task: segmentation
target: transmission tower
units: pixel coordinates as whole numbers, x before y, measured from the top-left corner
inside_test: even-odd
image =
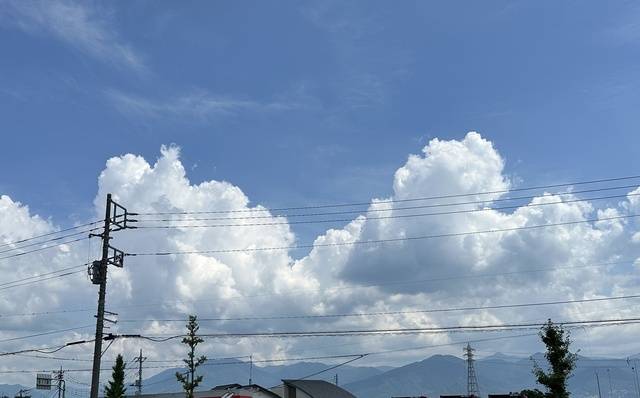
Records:
[[[474,356],[473,352],[474,350],[468,343],[464,350],[464,355],[466,359],[467,363],[467,375],[468,373],[467,381],[467,393],[468,397],[479,397],[480,395],[476,374],[474,364]]]

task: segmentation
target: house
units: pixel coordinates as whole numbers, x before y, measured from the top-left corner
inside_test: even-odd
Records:
[[[207,395],[193,397],[196,398],[269,398],[281,398],[280,396],[269,390],[256,384],[245,385],[233,384],[226,384],[228,385],[215,386],[211,391],[206,391]]]
[[[198,391],[194,392],[194,398],[281,398],[281,396],[265,388],[255,384],[246,385],[234,384],[215,386],[213,389],[204,391]],[[132,396],[128,396],[128,398],[185,398],[185,392],[179,392],[177,393],[169,393],[147,394]]]
[[[283,384],[271,390],[283,398],[356,398],[354,395],[343,389],[329,382],[321,380],[282,380]]]

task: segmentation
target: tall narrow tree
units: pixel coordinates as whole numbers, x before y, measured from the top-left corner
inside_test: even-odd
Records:
[[[538,383],[546,387],[547,391],[544,395],[550,398],[568,398],[570,394],[567,389],[567,381],[575,367],[575,363],[577,359],[577,354],[569,352],[571,342],[569,334],[561,326],[553,324],[550,318],[542,328],[539,334],[546,347],[545,357],[547,360],[549,367],[548,371],[543,370],[535,361],[533,372]],[[535,390],[533,391],[529,390],[524,394],[529,397],[539,396],[540,391]]]
[[[118,354],[114,366],[113,365],[112,379],[105,388],[105,398],[124,398],[126,393],[126,388],[124,383],[125,375],[125,366],[122,355]]]
[[[176,378],[181,384],[186,394],[186,398],[193,398],[194,395],[194,391],[203,380],[203,375],[196,376],[196,371],[199,366],[206,361],[206,356],[195,357],[195,351],[198,344],[204,341],[203,339],[197,336],[199,328],[196,315],[190,315],[186,326],[187,330],[187,335],[182,339],[182,343],[188,346],[187,358],[183,360],[187,367],[187,371],[184,373],[176,372]]]

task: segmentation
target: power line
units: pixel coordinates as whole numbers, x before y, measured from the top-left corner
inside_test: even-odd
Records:
[[[1,249],[0,254],[22,249],[39,245],[46,243],[58,241],[66,238],[85,234],[96,230],[95,227],[94,229],[90,229],[69,234],[63,235],[55,238],[47,239],[49,240],[35,242],[20,246],[2,250]]]
[[[11,285],[0,288],[0,291],[6,290],[18,287],[34,284],[50,280],[68,276],[76,274],[86,272],[83,270],[79,270],[51,276],[44,278],[28,281],[21,283]],[[0,315],[1,319],[2,315]]]
[[[34,236],[27,238],[9,242],[7,242],[0,244],[0,248],[5,246],[9,246],[26,242],[32,240],[53,235],[85,227],[95,225],[102,221],[93,221],[86,223],[82,224],[72,227],[39,235]]]
[[[239,220],[262,219],[268,219],[280,217],[286,217],[290,218],[319,216],[352,214],[378,212],[388,212],[393,211],[408,210],[469,205],[482,205],[508,201],[523,200],[529,200],[545,196],[531,195],[529,196],[521,196],[506,198],[500,198],[489,200],[443,203],[398,207],[393,207],[377,209],[371,207],[379,204],[381,202],[376,202],[370,203],[368,207],[364,209],[340,211],[308,213],[280,214],[273,214],[257,216],[210,217],[203,218],[199,217],[183,218],[141,219],[139,221],[152,221],[156,222],[179,221],[220,221]],[[551,195],[563,195],[607,191],[623,189],[637,188],[638,184],[603,188],[574,191]],[[599,198],[586,198],[579,201],[594,200]],[[623,197],[628,195],[621,195],[613,197]],[[270,211],[267,208],[263,211]],[[629,194],[633,196],[637,194]]]
[[[300,356],[284,358],[270,358],[253,360],[254,363],[278,363],[287,362],[314,361],[332,359],[339,359],[386,354],[390,353],[414,350],[418,350],[458,345],[462,342],[451,342],[441,344],[409,347],[373,352],[360,353],[317,356]],[[245,364],[246,362],[239,361],[233,362],[212,362],[219,361],[248,358],[248,354],[243,356],[220,358],[213,358],[204,363],[203,366],[219,366]],[[464,340],[472,342],[485,342],[524,337],[537,336],[536,332],[527,334],[521,334],[471,340]],[[0,373],[30,373],[45,372],[48,370],[5,370]],[[176,365],[157,365],[146,367],[150,369],[159,369],[176,368]],[[93,369],[65,369],[65,372],[88,372]],[[174,378],[172,377],[145,384],[148,386]],[[171,362],[181,362],[182,360],[176,359]],[[108,367],[100,371],[110,371]]]
[[[478,325],[464,325],[437,327],[396,328],[374,329],[365,329],[310,331],[291,331],[257,332],[215,333],[201,333],[198,337],[219,339],[224,338],[286,338],[321,337],[335,337],[395,334],[399,335],[412,334],[436,334],[458,332],[468,333],[473,332],[496,332],[516,330],[539,329],[544,323],[536,322],[534,323],[494,324]],[[640,323],[640,318],[617,318],[609,319],[556,322],[566,328],[585,327],[616,326]],[[158,335],[122,334],[109,335],[109,339],[126,338],[139,338],[155,342],[164,342],[184,337],[184,335],[172,335],[168,336]]]
[[[28,251],[0,257],[0,260],[3,260],[17,257],[26,255],[32,253],[57,247],[68,244],[72,244],[83,240],[88,239],[88,237],[81,237],[83,238],[79,238],[62,242],[60,243],[49,245],[35,249],[32,249]]]
[[[92,362],[92,359],[73,358],[54,356],[50,356],[34,354],[16,354],[14,355],[28,358],[47,359],[49,360],[64,361],[89,362]]]
[[[631,264],[636,259],[628,259],[619,261],[561,267],[553,267],[523,270],[495,273],[490,273],[446,276],[423,279],[416,279],[400,281],[394,281],[372,284],[349,286],[334,287],[324,290],[333,291],[348,290],[365,288],[391,286],[395,285],[418,284],[447,281],[452,280],[484,278],[516,275],[529,273],[548,272],[562,270],[600,267],[624,264]],[[17,317],[28,317],[53,315],[69,313],[88,312],[92,312],[96,309],[88,308],[80,308],[76,309],[70,309],[36,312],[6,314],[0,315],[0,318]],[[276,296],[296,294],[303,294],[310,291],[320,290],[318,289],[298,289],[298,291],[288,291],[285,293],[269,293],[250,295],[240,295],[230,298],[246,298]],[[149,303],[118,306],[113,309],[118,310],[123,309],[156,306],[174,302],[182,302],[179,300],[168,301]],[[191,302],[207,302],[212,300],[195,300]]]
[[[2,343],[21,340],[49,335],[62,333],[70,331],[74,331],[78,330],[85,329],[93,325],[84,325],[82,326],[76,327],[56,330],[45,332],[17,337],[2,339],[0,341]]]
[[[634,295],[593,298],[587,299],[562,300],[541,302],[513,304],[508,304],[484,306],[445,308],[433,309],[371,312],[361,313],[351,313],[316,315],[291,315],[269,316],[253,316],[230,318],[198,318],[198,321],[241,321],[264,320],[306,319],[320,319],[350,317],[359,317],[378,316],[431,313],[469,311],[495,309],[519,308],[582,303],[596,302],[617,300],[634,299],[640,298],[640,294]],[[130,323],[156,321],[159,322],[184,322],[184,319],[151,319],[147,320],[125,319],[118,322],[123,323]]]
[[[502,194],[512,192],[518,192],[578,185],[584,185],[608,182],[638,179],[640,175],[600,179],[558,184],[554,184],[501,190],[477,192],[473,193],[440,195],[423,197],[404,199],[395,199],[375,202],[380,204],[389,203],[398,203],[418,201],[438,199],[443,199],[481,195],[496,194]],[[136,213],[136,215],[169,215],[173,214],[177,215],[186,214],[213,214],[236,213],[241,213],[257,211],[275,211],[298,210],[328,208],[339,207],[362,206],[369,205],[371,201],[362,202],[331,204],[305,206],[285,207],[266,209],[243,209],[229,210],[207,211],[192,211],[170,212],[144,212]]]
[[[288,362],[313,361],[331,359],[338,359],[380,355],[410,351],[414,351],[451,346],[456,346],[465,343],[479,343],[504,340],[509,339],[538,336],[538,333],[528,333],[524,334],[520,334],[492,337],[477,339],[464,339],[464,341],[458,341],[446,343],[427,345],[406,347],[391,349],[349,354],[328,355],[320,356],[300,356],[284,358],[269,358],[258,360],[253,360],[254,363],[269,363]],[[214,358],[209,359],[203,366],[218,366],[244,364],[247,363],[242,361],[230,362],[211,362],[214,361],[231,360],[235,359],[248,358],[248,355],[234,357]],[[0,373],[34,373],[46,371],[47,370],[5,370]],[[169,368],[177,368],[173,365],[160,365],[158,366],[150,366],[146,368],[162,369]],[[172,379],[174,376],[171,377],[145,384],[148,386]],[[93,369],[70,369],[64,371],[77,372],[88,372]],[[160,362],[181,362],[180,358],[175,360],[159,361]],[[101,369],[101,371],[108,371],[112,369]],[[20,354],[11,354],[15,356]],[[618,359],[609,359],[613,361]],[[150,360],[149,362],[158,362]]]
[[[64,343],[66,344],[44,347],[23,349],[15,351],[0,352],[0,356],[10,356],[34,352],[38,353],[47,354],[52,354],[57,352],[65,348],[70,346],[83,344],[90,343],[94,342],[93,338],[92,340],[80,340]]]
[[[69,267],[64,268],[33,276],[27,277],[13,281],[0,283],[0,287],[3,286],[21,282],[33,279],[41,278],[42,277],[51,275],[66,271],[67,271],[87,266],[89,264],[87,263],[81,265]]]
[[[309,378],[326,372],[337,368],[348,364],[363,358],[367,356],[367,354],[362,354],[354,358],[353,358],[338,364],[322,370],[320,371],[309,374],[301,378],[299,378],[300,380]]]
[[[162,256],[177,255],[200,254],[214,254],[225,253],[248,252],[271,251],[303,249],[309,249],[321,247],[330,247],[360,245],[395,242],[421,240],[440,238],[466,236],[491,233],[519,231],[561,226],[574,225],[594,222],[633,218],[639,216],[634,213],[629,215],[602,218],[588,219],[577,221],[564,222],[508,228],[452,233],[447,233],[397,238],[379,239],[360,241],[309,244],[274,247],[223,249],[156,252],[138,253],[125,253],[126,256]]]
[[[640,193],[634,194],[615,195],[602,197],[570,200],[531,204],[522,206],[518,205],[489,208],[444,211],[444,212],[419,213],[409,214],[400,214],[384,216],[367,216],[367,220],[383,220],[388,219],[411,218],[446,215],[477,213],[491,211],[520,209],[579,202],[601,200],[626,197],[631,196],[640,196]],[[344,218],[340,219],[310,220],[264,222],[263,223],[205,224],[151,225],[140,225],[135,228],[140,229],[160,229],[189,228],[207,228],[230,227],[246,227],[265,226],[286,225],[309,224],[335,223],[338,222],[350,222],[354,220],[350,218]],[[158,220],[141,220],[144,221],[160,221]],[[182,220],[168,220],[171,221],[184,221]],[[206,219],[198,219],[201,221]]]
[[[63,357],[35,355],[15,353],[13,355],[45,359],[69,361],[89,362],[92,360],[84,359]],[[245,355],[229,357],[219,357],[213,358],[208,355],[207,362],[216,361],[249,358],[251,355]],[[110,335],[106,338],[113,342],[116,338],[149,338],[141,335]],[[153,360],[147,360],[151,363],[183,363],[182,359],[177,358],[175,359]],[[467,339],[463,342],[477,342],[498,340],[511,337],[507,336],[501,336],[503,337],[498,337],[475,340],[469,340]],[[325,359],[328,357],[308,357],[306,358],[299,358],[287,359],[286,361],[300,360]],[[275,362],[282,361],[282,359],[277,359],[273,360],[254,360],[254,362]],[[622,324],[616,323],[609,323],[611,324],[599,325],[591,325],[592,327],[601,326],[617,326]],[[169,368],[174,366],[172,365],[168,366],[158,366],[146,367],[149,368]],[[513,337],[526,336],[533,336],[538,334],[527,334],[523,335],[517,335]],[[358,353],[353,355],[344,355],[340,357],[349,357],[359,355]],[[160,341],[168,341],[173,339],[171,338],[167,339],[163,339]],[[537,325],[541,324],[538,322],[529,322]],[[394,350],[390,351],[385,351],[382,353],[390,352],[394,352]],[[446,346],[451,344],[445,344],[442,346]],[[183,337],[181,335],[174,337]]]

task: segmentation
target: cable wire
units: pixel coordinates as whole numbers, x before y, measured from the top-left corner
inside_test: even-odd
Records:
[[[518,192],[570,186],[594,184],[599,183],[639,179],[640,175],[639,175],[582,181],[558,184],[552,184],[528,187],[509,189],[460,194],[452,194],[403,199],[394,199],[375,202],[380,204],[389,203],[399,203],[428,200],[453,198],[474,196],[478,195],[501,194],[512,192]],[[268,209],[245,209],[229,210],[207,211],[192,211],[170,212],[140,212],[135,215],[169,215],[173,214],[177,215],[186,214],[213,214],[240,213],[258,211],[277,211],[296,210],[315,209],[339,207],[362,206],[369,205],[370,201],[362,202],[331,204],[304,206],[284,207]]]
[[[231,318],[198,318],[198,322],[215,321],[242,321],[265,320],[307,319],[321,319],[351,317],[359,317],[380,316],[431,313],[470,311],[497,309],[519,308],[569,304],[586,303],[640,298],[640,294],[635,295],[617,296],[585,299],[563,300],[514,304],[507,304],[483,306],[463,307],[411,310],[373,312],[314,315],[309,314],[303,315],[256,316],[239,317]],[[153,321],[162,322],[184,322],[186,319],[150,319],[148,320],[124,319],[117,322],[124,323],[151,322]]]
[[[413,218],[431,216],[477,213],[490,211],[509,210],[526,208],[530,208],[579,202],[601,200],[634,196],[640,196],[640,193],[634,194],[615,195],[602,197],[561,201],[531,204],[522,206],[518,205],[489,208],[458,210],[439,212],[405,214],[397,214],[395,215],[366,217],[367,220],[383,220],[388,219]],[[309,224],[335,223],[338,222],[352,222],[353,218],[343,218],[341,219],[315,220],[283,221],[279,221],[259,223],[227,224],[204,224],[154,225],[140,225],[135,227],[138,229],[170,229],[179,228],[183,229],[190,228],[206,228],[229,227],[246,227],[265,226],[286,225]]]
[[[57,241],[70,237],[81,235],[92,232],[98,230],[97,228],[90,229],[81,231],[70,234],[66,234],[55,238],[47,239],[49,240],[35,242],[20,246],[2,250],[0,250],[0,254],[22,249],[39,245],[46,243]]]
[[[80,271],[74,271],[52,276],[45,278],[29,281],[0,288],[0,291],[2,291],[18,287],[30,285],[54,279],[56,279],[73,275],[80,273],[84,273],[86,271],[82,270],[78,270]],[[1,319],[2,315],[0,315]]]
[[[0,343],[10,342],[15,341],[27,339],[36,337],[45,336],[49,335],[62,333],[70,331],[74,331],[89,328],[95,325],[84,325],[82,326],[76,327],[56,330],[45,332],[17,337],[2,339],[1,338]]]
[[[7,242],[0,244],[0,248],[6,246],[18,244],[32,240],[53,235],[81,228],[98,224],[102,222],[101,220],[94,221],[67,228],[60,230],[38,235],[23,239]]]
[[[316,337],[334,337],[380,335],[394,334],[398,335],[415,334],[436,334],[458,332],[468,333],[475,332],[497,332],[515,330],[537,329],[544,325],[544,322],[532,322],[530,323],[496,324],[474,325],[467,325],[428,327],[400,328],[370,329],[332,330],[292,331],[246,332],[224,333],[201,333],[198,337],[215,339],[228,338],[293,338]],[[640,323],[640,318],[617,318],[611,319],[572,321],[556,322],[566,328],[585,327],[616,326]],[[185,337],[183,334],[166,336],[160,335],[120,334],[112,334],[107,338],[111,339],[124,338],[142,339],[154,342],[165,342]]]
[[[423,279],[414,279],[402,281],[394,281],[372,284],[349,286],[338,286],[327,289],[329,291],[336,291],[389,286],[397,285],[416,284],[454,280],[485,278],[517,275],[529,273],[547,272],[574,269],[602,267],[625,264],[632,264],[635,258],[624,260],[573,266],[541,268],[495,273],[490,273],[446,276]],[[49,311],[5,314],[0,314],[0,318],[44,316],[69,313],[88,312],[94,312],[96,308],[90,308],[67,309]],[[314,288],[312,289],[300,289],[296,292],[288,291],[285,293],[267,293],[251,295],[240,295],[230,298],[248,298],[297,294],[305,294],[310,291],[316,291],[321,289]],[[177,302],[182,302],[179,300],[168,301],[138,304],[117,306],[113,309],[118,310],[124,309],[157,306]],[[208,302],[212,300],[195,300],[191,302]]]
[[[364,209],[341,211],[306,213],[282,214],[273,214],[257,216],[210,217],[203,218],[199,217],[183,218],[140,219],[137,221],[152,221],[156,222],[177,221],[220,221],[239,220],[262,219],[268,219],[280,217],[285,217],[290,218],[319,216],[352,214],[378,212],[383,212],[432,208],[468,205],[484,205],[501,202],[520,200],[530,200],[547,196],[556,196],[561,195],[597,192],[624,189],[638,188],[638,184],[583,190],[546,195],[539,195],[521,196],[506,198],[499,198],[491,200],[472,201],[421,205],[383,208],[379,209],[370,207],[380,204],[380,202],[376,202],[370,203],[368,207]],[[590,200],[594,200],[599,198],[582,199],[579,201]],[[623,197],[627,195],[621,195],[613,197]],[[265,211],[271,211],[266,208]],[[629,194],[633,196],[637,194]]]
[[[201,254],[213,254],[247,252],[274,251],[284,250],[311,249],[321,247],[331,247],[361,245],[384,243],[408,241],[453,237],[457,237],[502,232],[510,232],[573,225],[596,222],[617,220],[633,218],[640,216],[635,214],[628,215],[589,219],[574,221],[525,226],[519,227],[474,231],[460,232],[397,238],[378,239],[362,241],[339,242],[329,243],[320,243],[274,247],[269,247],[225,249],[199,250],[176,251],[137,253],[125,253],[126,256],[161,256],[178,255]]]
[[[33,279],[41,278],[42,277],[52,275],[57,273],[71,270],[75,269],[89,265],[89,263],[86,263],[81,265],[69,267],[64,268],[45,273],[37,275],[34,275],[30,277],[27,277],[13,281],[0,283],[0,287]]]
[[[90,238],[88,237],[79,238],[62,242],[57,244],[49,245],[35,249],[32,249],[28,251],[0,257],[0,260],[3,260],[23,256],[32,253],[41,251],[57,247],[68,244],[72,244]]]

